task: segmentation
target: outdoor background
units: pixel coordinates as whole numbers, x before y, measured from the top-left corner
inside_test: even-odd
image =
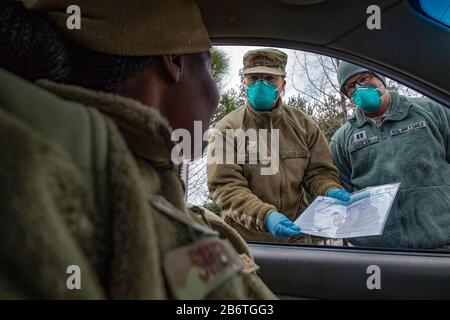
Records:
[[[282,99],[289,105],[300,109],[313,118],[329,141],[336,130],[346,122],[348,118],[352,116],[354,110],[349,100],[339,92],[336,76],[336,72],[340,61],[334,58],[306,52],[284,49],[279,49],[288,54],[287,74],[286,79],[287,83]],[[245,94],[241,82],[239,71],[242,67],[242,59],[245,52],[259,47],[227,46],[213,47],[212,54],[212,74],[219,88],[221,97],[219,106],[211,121],[211,127],[227,114],[237,108],[245,105]],[[206,171],[206,158],[202,158],[189,163],[184,170],[187,188],[187,201],[193,204],[204,206],[216,213],[220,212],[219,208],[214,204],[208,194]],[[387,79],[387,89],[396,89],[401,94],[408,96],[422,96],[416,92],[392,80]]]

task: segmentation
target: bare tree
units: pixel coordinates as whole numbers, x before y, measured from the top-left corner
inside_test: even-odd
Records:
[[[423,95],[412,89],[395,81],[388,78],[386,78],[386,88],[389,90],[394,90],[398,91],[401,95],[404,95],[410,97],[423,97]]]
[[[291,74],[291,80],[294,88],[299,94],[296,99],[300,98],[304,99],[307,105],[305,109],[312,110],[309,114],[317,123],[327,137],[330,138],[339,127],[345,123],[354,111],[354,107],[350,100],[340,91],[339,85],[337,79],[337,70],[341,60],[317,54],[302,52],[295,52],[295,60]],[[405,86],[387,78],[386,81],[386,86],[388,90],[395,90],[403,95],[415,97],[422,95]]]
[[[299,97],[303,97],[308,105],[308,109],[312,110],[311,114],[308,113],[317,123],[327,137],[330,138],[338,128],[346,122],[348,118],[349,112],[352,108],[346,97],[340,91],[336,75],[339,64],[339,60],[321,55],[302,52],[295,52],[295,61],[291,75],[291,79],[294,89],[299,93]]]

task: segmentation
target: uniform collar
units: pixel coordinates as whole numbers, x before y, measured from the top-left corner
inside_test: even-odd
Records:
[[[399,95],[397,91],[390,90],[389,93],[392,99],[390,107],[386,115],[385,120],[389,120],[398,121],[404,119],[408,115],[409,109],[412,104],[410,100],[405,97]],[[353,117],[349,119],[351,125],[359,128],[363,126],[366,122],[370,122],[369,118],[365,115],[363,113],[359,108],[356,108],[355,113]]]
[[[272,120],[272,123],[275,124],[280,120],[283,114],[285,109],[285,105],[283,102],[281,97],[280,97],[277,102],[277,108],[275,108],[269,111],[257,111],[250,105],[248,101],[247,100],[246,107],[246,113],[259,124],[261,125],[266,124]]]
[[[144,159],[158,167],[172,167],[171,152],[174,144],[171,140],[171,129],[165,118],[163,118],[157,109],[146,106],[137,101],[118,95],[83,88],[78,86],[55,83],[47,80],[39,80],[37,83],[42,87],[66,100],[75,101],[90,107],[93,107],[112,118],[124,137],[129,147],[134,154]]]

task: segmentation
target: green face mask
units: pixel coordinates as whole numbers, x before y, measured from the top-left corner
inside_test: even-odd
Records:
[[[370,86],[361,86],[356,88],[352,95],[352,101],[362,110],[371,113],[377,111],[381,106],[381,95],[378,88]]]
[[[260,111],[267,111],[271,110],[277,99],[277,87],[271,83],[267,81],[263,80],[259,80],[247,86],[247,96],[250,104],[255,110]]]

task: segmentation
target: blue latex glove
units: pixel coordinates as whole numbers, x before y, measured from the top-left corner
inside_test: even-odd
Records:
[[[338,199],[345,202],[350,200],[350,194],[344,189],[332,188],[327,191],[326,196]]]
[[[267,230],[275,237],[282,240],[286,240],[292,237],[299,236],[301,233],[301,229],[291,221],[287,217],[280,213],[275,211],[271,211],[268,215],[265,222]]]

